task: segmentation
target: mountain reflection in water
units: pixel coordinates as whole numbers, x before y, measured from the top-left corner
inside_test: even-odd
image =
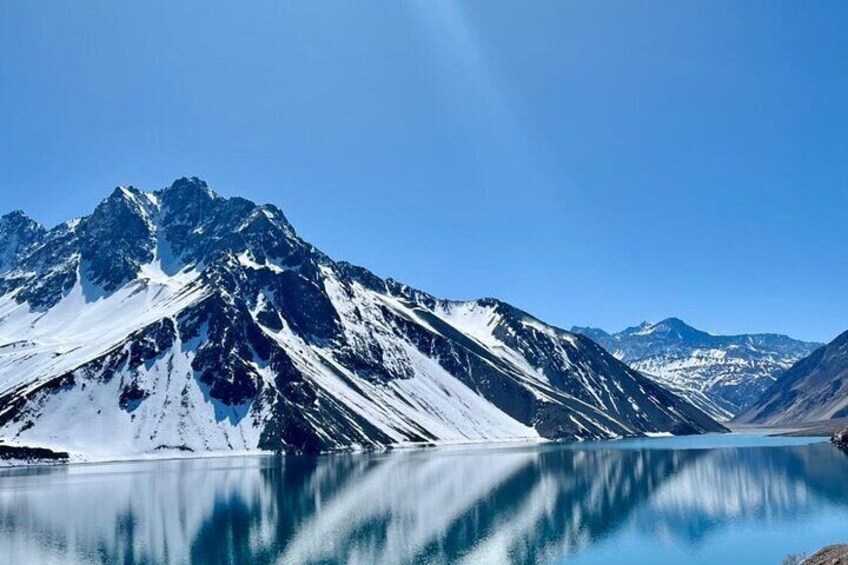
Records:
[[[771,524],[809,519],[822,512],[848,535],[848,457],[825,443],[700,449],[662,448],[662,440],[655,440],[660,448],[622,447],[613,443],[587,448],[552,445],[424,450],[317,457],[263,457],[204,459],[4,470],[0,475],[0,553],[8,562],[149,563],[187,562],[208,563],[545,563],[592,556],[593,548],[625,534],[647,541],[650,554],[629,556],[644,562],[659,562],[668,543],[685,549],[709,544],[710,535],[740,523],[753,524],[755,531],[767,532]],[[785,553],[814,549],[787,538]]]

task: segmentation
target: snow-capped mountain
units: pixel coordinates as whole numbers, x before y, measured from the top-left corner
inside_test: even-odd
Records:
[[[486,299],[461,302],[442,300],[345,262],[335,262],[300,238],[279,209],[240,198],[222,198],[201,180],[184,178],[155,193],[120,186],[89,215],[45,231],[23,217],[6,218],[2,226],[12,234],[2,252],[9,262],[0,278],[0,435],[7,443],[68,451],[77,458],[99,459],[155,452],[262,450],[304,452],[418,443],[551,438],[583,440],[665,432],[692,433],[724,429],[705,414],[614,358],[589,339],[553,327],[499,300]]]
[[[738,421],[745,423],[778,424],[817,421],[848,417],[848,330],[832,341],[798,362],[782,375],[778,381],[754,404],[745,412],[738,417]]]
[[[645,323],[611,334],[597,328],[573,327],[572,332],[582,334],[597,342],[619,359],[682,396],[718,420],[728,420],[755,402],[775,381],[781,373],[817,348],[820,344],[804,342],[779,334],[750,334],[730,336],[713,335],[696,329],[677,318],[670,318],[657,323]]]

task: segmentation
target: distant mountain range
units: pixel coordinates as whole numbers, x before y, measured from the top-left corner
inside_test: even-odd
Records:
[[[777,380],[781,373],[816,349],[820,344],[800,341],[780,334],[749,334],[729,336],[715,335],[696,329],[677,318],[669,318],[657,323],[644,323],[613,334],[592,327],[573,327],[571,331],[591,338],[622,361],[684,397],[716,419],[727,420],[749,407]]]
[[[0,437],[5,444],[68,452],[72,459],[104,459],[154,453],[263,450],[302,453],[396,445],[547,438],[581,440],[663,433],[681,434],[723,430],[722,426],[695,407],[618,360],[590,339],[552,326],[500,300],[486,299],[459,302],[441,299],[348,263],[334,261],[299,237],[278,207],[218,196],[197,178],[181,178],[165,189],[148,192],[120,186],[89,215],[47,230],[18,211],[0,219]]]
[[[848,417],[848,330],[828,344],[820,348],[794,365],[755,403],[749,409],[739,416],[738,421],[743,423],[776,424],[817,421]]]

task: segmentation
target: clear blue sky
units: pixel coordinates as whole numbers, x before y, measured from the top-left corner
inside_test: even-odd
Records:
[[[302,235],[335,258],[349,260],[447,298],[498,296],[558,325],[589,324],[611,329],[674,315],[712,332],[774,331],[823,341],[848,328],[848,5],[843,2],[450,2],[425,0],[414,2],[238,2],[42,2],[0,2],[0,211],[21,208],[48,225],[86,213],[118,183],[154,190],[183,175],[199,175],[219,192],[279,204]]]

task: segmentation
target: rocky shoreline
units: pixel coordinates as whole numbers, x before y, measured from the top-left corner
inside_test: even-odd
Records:
[[[802,560],[803,565],[844,565],[848,564],[848,544],[841,544],[826,547],[808,558]]]
[[[45,464],[66,463],[69,459],[69,453],[55,451],[45,448],[22,446],[8,445],[0,442],[0,466]]]
[[[832,443],[847,453],[848,453],[848,427],[839,432],[837,432],[832,436],[831,441]]]

